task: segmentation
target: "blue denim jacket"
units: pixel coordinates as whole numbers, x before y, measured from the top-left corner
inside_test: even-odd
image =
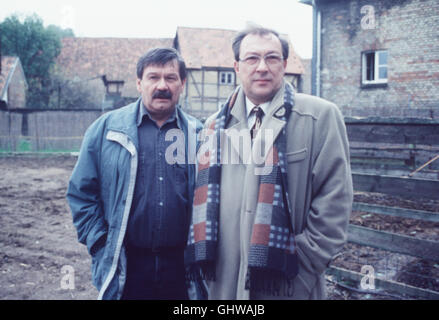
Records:
[[[138,161],[138,141],[136,121],[141,99],[122,108],[106,113],[96,120],[87,130],[84,137],[79,156],[68,185],[67,198],[72,212],[73,222],[76,228],[79,242],[85,244],[92,257],[92,281],[99,291],[98,299],[120,299],[126,279],[126,253],[123,244],[133,197]],[[181,109],[176,108],[181,121],[185,138],[185,157],[189,164],[188,182],[188,191],[190,203],[192,202],[196,173],[196,161],[197,133],[202,127],[201,123],[195,118],[185,113]]]

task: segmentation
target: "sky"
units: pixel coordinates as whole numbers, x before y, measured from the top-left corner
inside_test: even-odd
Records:
[[[168,0],[118,0],[16,0],[2,2],[0,10],[0,22],[12,14],[16,13],[23,17],[35,13],[43,19],[45,26],[52,24],[65,28],[71,28],[77,37],[112,37],[135,38],[174,38],[177,26],[186,27],[213,28],[236,30],[243,29],[248,22],[255,23],[270,28],[289,36],[295,50],[301,58],[307,59],[312,57],[312,8],[295,0]]]

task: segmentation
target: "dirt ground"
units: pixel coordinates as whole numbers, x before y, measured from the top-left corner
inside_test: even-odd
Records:
[[[91,283],[91,260],[85,247],[77,242],[76,232],[72,224],[71,215],[65,196],[68,180],[77,158],[69,156],[54,156],[46,157],[16,156],[0,158],[0,299],[33,300],[83,300],[96,299],[98,293]],[[439,240],[438,232],[439,224],[399,221],[392,217],[381,217],[354,212],[350,222],[393,232],[397,231],[411,235],[415,233],[424,239]],[[361,193],[356,195],[356,200],[391,205],[399,202],[401,206],[439,212],[439,202],[424,203]],[[365,294],[345,289],[332,283],[332,278],[328,276],[328,298],[336,300],[345,299],[392,299],[395,297]],[[437,264],[432,265],[414,258],[406,261],[407,267],[414,269],[416,273],[425,273],[438,285],[431,287],[430,283],[423,287],[439,290],[439,268]],[[352,267],[351,260],[360,255],[376,256],[376,252],[371,249],[366,250],[348,243],[342,256],[335,261],[338,266]],[[66,283],[66,278],[73,274],[74,282]]]
[[[416,287],[439,292],[439,263],[431,260],[426,260],[373,248],[347,243],[341,253],[332,260],[331,265],[354,271],[361,272],[361,268],[366,265],[374,267],[376,277]],[[413,237],[424,240],[439,241],[439,223],[361,212],[353,210],[350,220],[350,224],[362,226],[377,230]],[[396,196],[385,195],[376,193],[355,192],[354,201],[385,206],[427,211],[439,214],[439,200],[423,199],[408,199]],[[390,292],[380,289],[373,290],[377,294],[364,294],[349,290],[340,290],[340,287],[329,283],[331,287],[330,294],[331,299],[414,299],[416,298],[402,295],[396,292]],[[327,277],[329,282],[333,277]]]
[[[19,157],[7,158],[0,156],[0,299],[58,299],[62,300],[79,299],[96,299],[97,291],[91,283],[91,260],[88,255],[86,247],[78,243],[69,208],[65,198],[67,182],[76,161],[75,157],[51,157],[39,158]],[[74,274],[74,290],[69,289],[66,280],[72,270]]]

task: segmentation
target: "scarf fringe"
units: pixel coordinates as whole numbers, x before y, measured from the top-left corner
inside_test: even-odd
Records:
[[[187,267],[186,272],[186,280],[189,281],[195,282],[200,280],[209,281],[216,281],[216,276],[215,263],[213,262],[208,263],[204,262],[197,262]]]
[[[248,290],[266,295],[273,296],[283,296],[292,297],[294,294],[294,287],[293,283],[294,277],[288,276],[281,272],[275,270],[271,270],[256,268],[249,268],[246,277],[245,289]]]

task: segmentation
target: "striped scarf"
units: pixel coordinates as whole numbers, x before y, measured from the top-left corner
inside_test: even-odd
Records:
[[[294,234],[290,220],[291,214],[291,208],[288,195],[288,183],[285,158],[286,146],[286,134],[285,126],[267,155],[264,165],[270,167],[269,174],[261,175],[260,179],[256,212],[251,238],[248,260],[248,269],[246,279],[246,289],[276,295],[279,291],[281,281],[287,281],[287,295],[291,295],[291,284],[298,271],[298,264]],[[209,149],[203,155],[207,160],[199,164],[198,173],[194,196],[192,219],[189,232],[188,243],[185,253],[185,260],[189,279],[194,281],[200,273],[203,279],[215,281],[215,270],[216,250],[218,238],[221,167],[220,133],[226,128],[239,88],[238,88],[223,107],[207,129],[208,135],[217,140],[216,150]],[[275,114],[280,119],[288,121],[294,102],[294,92],[290,84],[285,84],[284,105]]]

